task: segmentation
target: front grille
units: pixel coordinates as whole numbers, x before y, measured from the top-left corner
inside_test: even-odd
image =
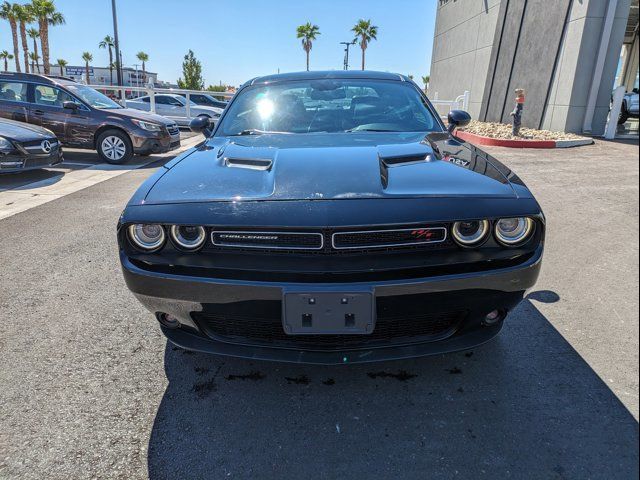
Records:
[[[38,140],[23,142],[20,145],[30,154],[49,154],[56,151],[58,147],[59,143],[57,139],[47,139],[49,143],[50,151],[45,151],[42,145],[44,140]]]
[[[174,136],[175,135],[179,135],[180,132],[178,127],[177,124],[175,124],[167,126],[167,129],[170,135]]]
[[[234,231],[213,231],[211,237],[213,245],[219,247],[266,249],[305,250],[318,250],[323,248],[323,235],[319,233],[291,232]]]
[[[443,227],[429,228],[431,227],[417,227],[405,229],[373,230],[364,231],[340,232],[334,233],[332,237],[332,244],[335,249],[358,249],[379,248],[403,246],[418,245],[444,242],[447,237],[447,229]]]
[[[448,224],[440,224],[425,226],[402,226],[383,229],[374,227],[369,230],[337,229],[328,228],[305,232],[275,231],[254,231],[250,230],[232,231],[212,231],[211,240],[205,247],[205,251],[252,251],[253,253],[333,255],[353,255],[373,253],[378,254],[387,251],[420,251],[451,248],[455,246],[448,234]]]
[[[377,303],[378,316],[374,331],[368,335],[286,335],[282,327],[280,301],[257,301],[228,304],[192,314],[193,319],[207,336],[215,340],[237,344],[283,348],[332,351],[371,348],[429,342],[443,339],[451,335],[466,316],[467,312],[459,310],[427,312],[402,308],[384,307],[385,299],[379,299]]]
[[[43,141],[43,139],[38,139],[40,140],[36,140],[21,142],[20,143],[24,148],[35,147],[41,148]],[[54,138],[50,138],[48,139],[47,139],[52,147],[54,147],[58,145],[58,140]]]

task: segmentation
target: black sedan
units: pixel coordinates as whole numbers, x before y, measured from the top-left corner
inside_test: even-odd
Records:
[[[19,172],[47,167],[61,163],[63,159],[62,152],[58,139],[51,131],[37,126],[0,118],[0,173]]]
[[[205,142],[165,165],[141,186],[124,210],[118,226],[120,258],[127,286],[158,320],[165,335],[174,343],[187,349],[248,358],[324,364],[366,362],[449,352],[473,347],[497,336],[507,317],[537,280],[543,253],[545,221],[541,208],[523,182],[496,158],[455,138],[446,128],[421,90],[407,77],[386,73],[345,71],[286,74],[253,79],[242,87],[214,128],[204,119],[194,119],[191,128],[206,134]],[[449,117],[451,127],[469,122],[469,114],[455,110]]]

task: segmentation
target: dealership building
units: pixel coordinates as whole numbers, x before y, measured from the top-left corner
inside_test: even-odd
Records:
[[[144,87],[150,83],[157,87],[163,87],[170,85],[166,82],[159,81],[157,73],[147,71],[143,74],[141,70],[123,66],[122,71],[123,78],[122,85],[133,87]],[[106,67],[99,67],[89,66],[89,83],[92,85],[105,85],[117,84],[117,73],[115,68],[111,70]],[[83,82],[86,81],[86,73],[85,66],[66,66],[64,69],[64,75],[75,80]],[[53,66],[52,71],[56,72],[59,67]]]
[[[527,127],[582,133],[603,134],[608,115],[612,92],[616,86],[623,85],[629,91],[638,87],[638,0],[438,0],[428,95],[442,99],[454,99],[465,91],[469,92],[469,112],[477,120],[509,123],[514,103],[514,89],[523,87],[527,93],[522,124]]]

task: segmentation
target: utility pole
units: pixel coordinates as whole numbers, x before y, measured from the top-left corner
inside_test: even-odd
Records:
[[[349,68],[349,50],[350,46],[355,45],[356,41],[355,40],[351,42],[340,42],[341,45],[345,45],[345,53],[343,66],[344,70],[348,70]]]
[[[118,32],[117,23],[116,0],[111,0],[114,32],[114,36],[115,50],[116,59],[117,81],[119,86],[123,86],[122,64],[122,57],[120,52]]]

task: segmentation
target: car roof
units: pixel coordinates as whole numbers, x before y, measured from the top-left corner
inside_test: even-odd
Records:
[[[28,73],[6,72],[2,72],[0,75],[0,79],[5,80],[35,82],[52,85],[74,85],[78,83],[69,78],[61,76],[53,75],[46,76],[46,75]]]
[[[409,81],[408,77],[396,73],[361,70],[336,70],[334,71],[307,71],[276,74],[258,77],[253,79],[249,82],[251,85],[272,83],[284,81],[307,80],[332,79],[366,79],[404,81]]]

